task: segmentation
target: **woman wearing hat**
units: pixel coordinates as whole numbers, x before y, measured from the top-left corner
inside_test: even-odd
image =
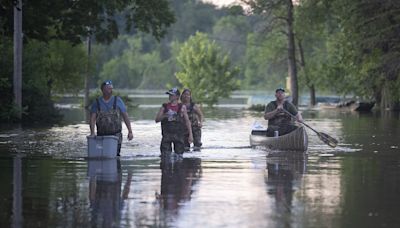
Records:
[[[172,151],[172,145],[173,143],[175,153],[180,155],[184,153],[185,149],[184,148],[185,143],[184,140],[184,134],[187,128],[189,132],[189,136],[187,139],[189,144],[193,142],[193,138],[191,126],[186,107],[179,102],[180,93],[177,88],[173,88],[165,93],[169,95],[169,102],[163,104],[156,116],[155,121],[156,123],[161,122],[162,134],[162,138],[160,148],[162,157],[168,156]]]

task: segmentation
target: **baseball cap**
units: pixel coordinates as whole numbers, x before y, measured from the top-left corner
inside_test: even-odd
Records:
[[[166,92],[166,94],[179,96],[180,95],[180,91],[175,87]]]
[[[277,88],[275,92],[277,93],[279,91],[285,92],[285,89],[281,87],[279,88]]]
[[[112,81],[110,80],[105,80],[101,85],[101,89],[105,88],[103,87],[107,85],[108,85],[112,88],[113,88]]]

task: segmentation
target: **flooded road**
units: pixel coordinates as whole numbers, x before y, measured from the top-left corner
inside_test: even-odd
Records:
[[[261,118],[262,114],[237,108],[221,108],[205,111],[206,119],[203,130],[203,148],[201,152],[185,153],[182,159],[171,158],[170,162],[161,165],[159,155],[159,144],[161,139],[160,126],[153,121],[158,108],[148,107],[134,110],[130,113],[133,123],[134,141],[124,140],[120,159],[90,160],[86,158],[86,137],[89,133],[89,127],[81,121],[82,113],[67,109],[68,125],[45,128],[30,128],[4,127],[0,132],[0,172],[2,183],[0,187],[0,227],[235,227],[400,227],[400,219],[398,208],[400,204],[400,122],[398,113],[354,113],[335,110],[303,110],[303,116],[306,122],[314,128],[339,139],[339,146],[333,149],[324,144],[313,132],[309,131],[309,150],[305,153],[274,152],[249,148],[249,136],[251,125],[256,121],[265,123]]]

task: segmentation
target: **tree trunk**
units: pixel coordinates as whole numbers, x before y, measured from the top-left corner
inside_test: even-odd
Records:
[[[314,84],[311,84],[309,88],[310,96],[310,104],[311,106],[315,106],[316,104],[316,97],[315,88]]]
[[[293,16],[293,5],[292,0],[287,0],[287,25],[288,47],[288,72],[290,79],[290,91],[292,98],[292,103],[296,106],[298,106],[298,87],[297,70],[296,66],[295,49],[295,42],[293,28],[294,19]]]
[[[315,88],[314,83],[312,83],[308,76],[306,69],[306,65],[304,56],[304,52],[302,47],[302,43],[301,40],[298,39],[298,43],[300,60],[300,66],[302,69],[303,70],[306,83],[307,87],[309,88],[310,96],[310,106],[314,106],[316,105]]]
[[[21,119],[22,105],[22,51],[23,47],[22,26],[22,0],[14,2],[14,60],[13,83],[14,103],[18,110],[17,114],[17,118]]]
[[[91,47],[91,39],[90,35],[88,35],[87,40],[87,53],[88,57],[87,68],[87,72],[85,76],[85,81],[84,96],[84,100],[85,118],[87,123],[88,123],[90,119],[89,105],[89,87],[90,73]]]

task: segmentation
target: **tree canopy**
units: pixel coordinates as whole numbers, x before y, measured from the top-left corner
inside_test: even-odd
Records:
[[[217,103],[219,98],[228,97],[232,91],[239,88],[238,82],[235,78],[240,70],[236,67],[232,67],[228,55],[224,55],[220,47],[216,45],[216,43],[209,40],[206,34],[202,33],[196,33],[196,35],[189,38],[189,40],[182,45],[180,52],[177,58],[181,70],[176,73],[176,77],[183,86],[192,90],[192,95],[197,102],[201,103],[205,103],[212,106]]]
[[[34,39],[42,41],[48,41],[52,39],[56,39],[67,40],[75,44],[81,43],[83,37],[91,36],[93,35],[98,42],[110,43],[120,33],[117,22],[117,14],[120,13],[125,19],[124,27],[126,31],[137,30],[152,34],[159,40],[166,32],[166,28],[172,24],[175,20],[174,16],[170,8],[167,0],[85,0],[63,1],[56,1],[36,0],[34,1],[23,1],[23,26],[25,39]],[[0,13],[5,21],[0,24],[5,35],[11,37],[13,30],[13,15],[14,1],[0,0]]]

